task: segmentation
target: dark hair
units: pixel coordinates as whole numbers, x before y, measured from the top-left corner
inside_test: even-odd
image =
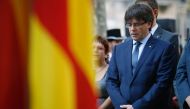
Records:
[[[136,0],[135,3],[135,4],[143,2],[148,4],[152,9],[158,9],[158,4],[156,0]]]
[[[153,19],[154,19],[151,7],[145,4],[135,4],[131,6],[130,6],[126,12],[125,15],[125,23],[129,23],[127,22],[134,18],[135,19],[139,21],[141,21],[141,20],[145,22],[149,22],[153,23]]]
[[[108,54],[109,50],[109,48],[108,41],[104,38],[101,36],[97,35],[95,38],[95,42],[96,41],[100,43],[104,46],[105,50],[105,54]]]

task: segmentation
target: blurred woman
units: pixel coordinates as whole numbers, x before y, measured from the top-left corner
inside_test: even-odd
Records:
[[[95,69],[94,67],[96,74],[96,83],[98,88],[99,94],[97,101],[98,109],[111,109],[112,107],[111,99],[110,99],[106,89],[106,84],[107,74],[106,74],[108,67],[108,62],[107,64],[108,58],[108,54],[109,48],[107,40],[100,36],[96,36],[94,41],[93,43],[94,51],[93,56],[94,54]]]

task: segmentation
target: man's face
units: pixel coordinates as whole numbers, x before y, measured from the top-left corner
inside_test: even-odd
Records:
[[[151,28],[151,23],[149,22],[145,22],[141,20],[141,21],[136,20],[136,19],[133,18],[129,21],[128,21],[126,25],[129,29],[130,36],[131,36],[133,40],[140,41],[145,38],[148,34],[149,32],[149,28]]]

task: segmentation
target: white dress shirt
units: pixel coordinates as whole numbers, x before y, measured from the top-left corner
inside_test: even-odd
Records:
[[[140,47],[139,45],[139,49],[138,60],[139,60],[143,50],[147,42],[151,35],[150,32],[144,39],[140,41],[141,43]],[[135,46],[136,41],[134,39],[133,42],[133,46],[132,55],[134,51],[136,44]]]

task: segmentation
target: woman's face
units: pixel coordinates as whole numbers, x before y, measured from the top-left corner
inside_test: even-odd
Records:
[[[101,60],[105,60],[106,55],[105,52],[105,47],[104,47],[102,43],[101,45],[101,43],[96,41],[96,42],[93,43],[93,55],[95,58],[95,59],[100,61]]]

